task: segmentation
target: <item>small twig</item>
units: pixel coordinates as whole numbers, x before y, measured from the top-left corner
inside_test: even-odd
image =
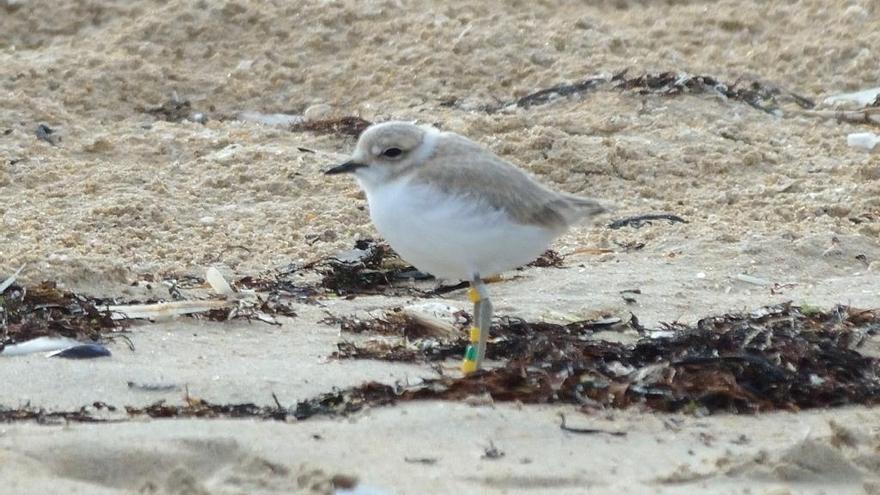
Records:
[[[866,124],[880,126],[880,108],[871,107],[859,110],[795,110],[791,111],[792,114],[825,119],[833,119],[839,122],[844,122],[856,124]]]
[[[442,285],[432,290],[425,292],[425,296],[435,296],[444,294],[458,290],[466,288],[469,286],[469,282],[466,281],[451,285]]]
[[[123,339],[126,343],[130,351],[134,352],[135,351],[135,347],[132,340],[126,335],[118,335],[119,338]]]
[[[26,265],[23,265],[11,275],[2,282],[0,282],[0,295],[13,284],[17,278],[20,273],[22,272]]]
[[[619,229],[626,226],[631,226],[635,228],[639,228],[656,220],[667,220],[671,223],[688,223],[685,219],[673,214],[646,214],[626,218],[614,221],[608,225],[609,228],[614,229]]]
[[[271,394],[271,395],[276,405],[279,410],[285,410],[285,409],[281,404],[277,396],[273,391]]]
[[[628,434],[623,431],[611,431],[598,429],[586,428],[580,428],[570,427],[566,425],[566,416],[562,413],[558,413],[561,420],[560,429],[567,432],[579,434],[607,434],[613,436],[625,436]]]

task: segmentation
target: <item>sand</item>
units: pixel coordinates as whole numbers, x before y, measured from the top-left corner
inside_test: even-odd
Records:
[[[594,225],[578,226],[553,246],[565,255],[583,248],[611,249],[612,254],[571,254],[564,269],[531,268],[492,286],[498,313],[556,321],[635,312],[643,322],[692,321],[707,315],[788,300],[824,307],[840,303],[880,307],[880,156],[846,146],[846,134],[875,130],[869,126],[804,115],[789,103],[778,116],[709,94],[668,97],[605,89],[527,109],[481,110],[556,84],[620,72],[678,71],[715,77],[723,82],[756,81],[819,101],[832,94],[877,86],[880,9],[870,1],[466,2],[57,2],[5,0],[0,12],[0,275],[26,265],[23,282],[56,281],[70,289],[101,296],[135,297],[137,280],[197,274],[214,265],[233,278],[348,249],[356,238],[374,237],[362,195],[349,180],[319,174],[350,152],[354,138],[241,121],[240,112],[360,116],[368,120],[415,119],[468,135],[560,190],[597,197],[616,208]],[[0,479],[24,493],[39,493],[52,486],[79,493],[261,493],[322,492],[333,475],[355,476],[385,493],[597,493],[877,493],[879,414],[868,408],[701,418],[626,411],[583,413],[565,408],[429,403],[375,410],[345,420],[319,419],[290,424],[243,421],[160,421],[57,427],[17,424],[0,427]],[[181,390],[149,394],[129,388],[126,382],[175,384],[208,401],[271,403],[273,391],[285,404],[365,380],[406,382],[435,375],[429,367],[328,359],[341,335],[322,318],[410,304],[412,300],[376,296],[302,307],[281,326],[182,320],[136,326],[131,334],[135,352],[117,340],[112,359],[76,363],[30,356],[0,362],[0,405],[74,409],[100,400],[118,406],[182,400]],[[609,230],[608,220],[651,212],[675,212],[689,223]],[[631,431],[626,438],[580,437],[558,431],[559,410],[580,424]],[[176,96],[208,120],[167,122],[148,112]],[[857,430],[857,445],[841,444],[829,421]],[[500,460],[480,459],[490,440],[506,453]],[[39,123],[53,128],[54,145],[34,137]],[[636,306],[625,304],[618,292],[641,288]],[[446,295],[445,302],[467,309],[464,293]],[[405,463],[403,457],[437,457],[434,465]],[[766,279],[768,286],[742,282],[740,273]]]

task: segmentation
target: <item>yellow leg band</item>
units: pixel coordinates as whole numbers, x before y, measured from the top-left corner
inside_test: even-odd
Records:
[[[461,366],[461,370],[463,374],[468,374],[473,373],[476,369],[476,362],[469,360],[463,360]]]
[[[476,327],[472,326],[469,331],[470,342],[474,343],[478,343],[479,342],[480,334],[480,329]]]
[[[471,302],[475,304],[479,302],[480,301],[480,297],[479,293],[475,288],[471,287],[468,291],[468,297]]]
[[[476,371],[476,347],[473,345],[468,345],[466,349],[464,357],[461,365],[461,369],[464,374],[468,374]]]

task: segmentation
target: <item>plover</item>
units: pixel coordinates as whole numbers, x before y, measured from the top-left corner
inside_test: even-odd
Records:
[[[466,374],[482,367],[493,310],[483,279],[523,265],[535,259],[546,250],[551,241],[577,222],[605,211],[599,201],[554,191],[536,181],[523,171],[474,142],[460,135],[406,122],[394,121],[372,125],[361,134],[350,160],[325,172],[329,174],[353,174],[366,194],[372,221],[379,232],[402,258],[420,270],[442,278],[470,281],[469,297],[474,304],[474,324],[470,331],[470,342],[461,366]]]

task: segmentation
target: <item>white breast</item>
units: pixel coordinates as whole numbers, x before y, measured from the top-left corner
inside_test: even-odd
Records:
[[[406,180],[398,180],[391,183],[365,188],[372,220],[379,232],[401,256],[405,260],[421,270],[442,278],[470,280],[476,274],[486,277],[523,265],[537,258],[547,247],[557,233],[549,229],[512,222],[507,214],[480,202],[447,195],[433,188]]]

